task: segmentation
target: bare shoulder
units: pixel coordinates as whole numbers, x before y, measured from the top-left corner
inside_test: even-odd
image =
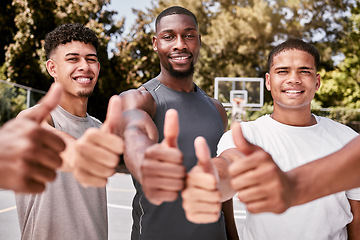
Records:
[[[211,99],[212,101],[219,112],[221,116],[223,123],[224,128],[224,132],[228,131],[227,130],[228,124],[228,119],[226,111],[221,102],[216,99],[212,98]]]
[[[121,93],[120,96],[122,98],[123,102],[123,106],[124,110],[133,109],[137,108],[145,111],[152,117],[153,117],[156,111],[156,105],[155,101],[152,96],[144,87],[141,87],[137,89],[131,89]]]

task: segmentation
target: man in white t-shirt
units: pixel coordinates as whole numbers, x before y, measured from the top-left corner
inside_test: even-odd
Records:
[[[216,193],[220,193],[222,201],[230,198],[237,192],[240,200],[246,204],[248,211],[245,225],[242,232],[242,239],[338,239],[359,238],[359,224],[360,190],[356,189],[331,195],[303,205],[293,207],[281,214],[268,213],[254,214],[259,207],[266,204],[268,193],[276,190],[278,182],[273,180],[269,174],[278,171],[287,171],[337,151],[358,135],[356,132],[345,126],[329,119],[313,115],[311,111],[311,102],[320,85],[320,76],[317,72],[319,61],[319,54],[313,46],[298,39],[289,39],[272,50],[268,58],[269,71],[266,75],[266,87],[271,92],[274,102],[274,110],[272,114],[261,117],[255,121],[241,123],[241,128],[237,125],[230,131],[224,134],[218,145],[218,153],[219,157],[211,160],[202,150],[207,146],[197,146],[198,158],[203,160],[208,165],[201,170],[195,169],[187,180],[187,188],[183,193],[184,202],[183,206],[189,220],[199,222],[207,222],[211,215],[219,214],[211,210],[211,205],[216,203]],[[213,186],[209,186],[199,179],[205,176],[221,179]],[[260,161],[259,154],[266,157],[272,161]],[[210,171],[211,165],[216,166],[216,170]],[[247,140],[242,139],[242,133]]]

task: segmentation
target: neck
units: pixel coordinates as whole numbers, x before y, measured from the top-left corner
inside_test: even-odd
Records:
[[[302,110],[288,109],[282,109],[276,108],[274,105],[274,111],[271,115],[272,118],[277,121],[284,124],[292,126],[302,127],[311,126],[316,124],[316,120],[314,116],[311,114],[311,110],[310,109],[306,110]]]
[[[157,79],[163,84],[168,87],[174,90],[184,92],[194,92],[195,90],[195,86],[193,82],[193,77],[192,75],[186,78],[178,78],[174,77],[167,73],[167,74],[162,71],[156,78]]]
[[[70,98],[70,97],[63,96],[59,104],[61,107],[70,113],[76,116],[81,117],[86,117],[86,115],[88,99],[87,97],[83,98],[75,97]]]

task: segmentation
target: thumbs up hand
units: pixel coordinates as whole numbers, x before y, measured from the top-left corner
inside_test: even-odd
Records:
[[[72,161],[72,171],[75,178],[84,186],[103,187],[107,184],[107,178],[111,176],[115,173],[115,169],[119,161],[119,156],[123,151],[124,146],[122,138],[118,136],[119,128],[121,119],[122,107],[120,96],[113,96],[109,102],[106,120],[100,129],[94,128],[88,129],[75,143],[70,152]]]
[[[220,156],[224,156],[232,161],[232,163],[229,167],[228,171],[231,178],[231,188],[236,191],[240,200],[241,201],[246,204],[247,210],[253,213],[266,212],[283,213],[290,205],[291,194],[292,194],[289,181],[286,175],[277,165],[273,160],[272,157],[261,148],[250,143],[244,138],[239,124],[234,124],[232,130],[233,139],[237,149],[237,151],[230,149],[223,152]]]
[[[179,133],[178,115],[176,110],[171,109],[167,111],[165,118],[164,131],[164,138],[162,142],[151,146],[145,152],[144,159],[141,166],[141,185],[146,197],[152,204],[159,205],[165,202],[175,201],[179,195],[179,191],[183,190],[185,178],[186,170],[183,164],[183,156],[181,152],[177,147],[177,140]]]
[[[186,189],[182,192],[183,202],[183,206],[187,219],[192,222],[200,224],[201,223],[210,223],[215,222],[219,219],[221,207],[221,195],[218,188],[219,177],[216,169],[211,160],[210,151],[205,139],[202,137],[197,137],[194,142],[196,155],[198,159],[198,162],[187,175],[186,184]]]
[[[39,105],[21,112],[16,119],[9,121],[0,128],[0,188],[11,189],[16,192],[33,193],[37,193],[42,192],[45,188],[45,183],[54,180],[56,176],[56,169],[60,167],[62,162],[59,153],[64,150],[65,146],[64,142],[58,136],[42,127],[41,123],[58,104],[63,90],[59,84],[53,84],[49,91],[41,101]]]

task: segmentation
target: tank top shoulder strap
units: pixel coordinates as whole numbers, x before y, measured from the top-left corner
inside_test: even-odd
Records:
[[[148,81],[142,85],[147,91],[151,92],[156,90],[161,84],[158,80],[154,78],[155,79],[152,79]]]

